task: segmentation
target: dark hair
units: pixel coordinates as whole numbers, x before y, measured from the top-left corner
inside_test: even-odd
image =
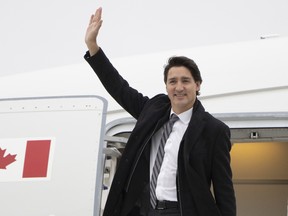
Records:
[[[195,81],[196,82],[200,82],[200,84],[202,83],[202,79],[199,68],[193,60],[188,58],[184,56],[173,56],[169,58],[167,63],[164,67],[164,82],[167,83],[167,81],[168,71],[173,67],[178,67],[183,66],[187,68],[190,72]],[[197,90],[197,95],[201,94],[198,91]]]

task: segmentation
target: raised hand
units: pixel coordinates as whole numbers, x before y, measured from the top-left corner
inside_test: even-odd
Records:
[[[96,10],[95,14],[91,15],[88,27],[86,31],[85,40],[85,42],[89,50],[90,55],[92,56],[98,52],[99,48],[98,44],[97,43],[97,38],[99,31],[100,28],[103,22],[101,18],[102,14],[102,8],[100,7]]]

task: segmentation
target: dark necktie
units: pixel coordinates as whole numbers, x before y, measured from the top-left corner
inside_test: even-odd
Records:
[[[164,155],[164,147],[169,136],[172,130],[172,128],[174,124],[179,118],[177,115],[173,114],[172,113],[170,120],[163,126],[164,128],[162,136],[160,140],[160,144],[158,149],[154,165],[151,179],[150,184],[150,201],[153,208],[155,208],[156,204],[156,200],[157,200],[155,191],[157,182],[158,175],[160,170]]]

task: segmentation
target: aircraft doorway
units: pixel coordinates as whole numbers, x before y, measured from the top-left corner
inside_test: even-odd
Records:
[[[231,152],[231,164],[233,172],[233,179],[236,196],[237,206],[237,216],[256,216],[287,215],[288,187],[288,127],[261,128],[257,127],[249,128],[245,128],[237,118],[237,125],[243,126],[236,129],[234,123],[224,118],[224,122],[226,121],[232,125],[231,130],[231,141],[233,144]],[[102,208],[104,206],[109,189],[118,161],[125,146],[125,144],[135,123],[136,120],[126,119],[124,121],[113,123],[107,127],[107,136],[108,147],[112,148],[116,148],[118,153],[106,160],[107,164],[107,172],[104,176],[104,183],[108,188],[102,195]],[[286,122],[287,118],[278,118]],[[115,164],[111,162],[114,157]],[[278,121],[274,121],[270,125]],[[253,118],[246,118],[250,120]],[[256,125],[255,121],[253,124]]]
[[[279,215],[288,215],[287,211],[288,191],[288,128],[260,128],[256,129],[231,129],[233,145],[231,152],[231,164],[233,172],[233,179],[237,202],[237,216],[252,216],[259,215],[264,216]],[[243,135],[248,136],[249,137],[240,137]]]

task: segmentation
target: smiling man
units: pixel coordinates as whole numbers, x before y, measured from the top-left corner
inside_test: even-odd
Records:
[[[160,94],[150,98],[145,96],[129,85],[113,66],[97,43],[97,35],[102,24],[101,15],[103,9],[99,8],[91,17],[87,30],[85,40],[88,50],[84,57],[91,66],[102,83],[111,96],[129,113],[138,120],[127,143],[112,183],[106,203],[103,215],[108,216],[208,216],[236,216],[236,204],[232,180],[232,173],[230,165],[230,130],[224,123],[216,119],[206,111],[197,97],[199,93],[202,80],[200,72],[194,61],[186,57],[181,56],[171,57],[164,69],[164,79],[166,86],[167,94]],[[210,189],[213,183],[213,195]]]
[[[164,81],[166,85],[166,90],[168,94],[171,104],[173,111],[177,114],[184,112],[193,107],[197,95],[199,95],[200,87],[202,80],[199,69],[198,68],[194,61],[186,57],[171,57],[168,61],[168,63],[164,70]]]

